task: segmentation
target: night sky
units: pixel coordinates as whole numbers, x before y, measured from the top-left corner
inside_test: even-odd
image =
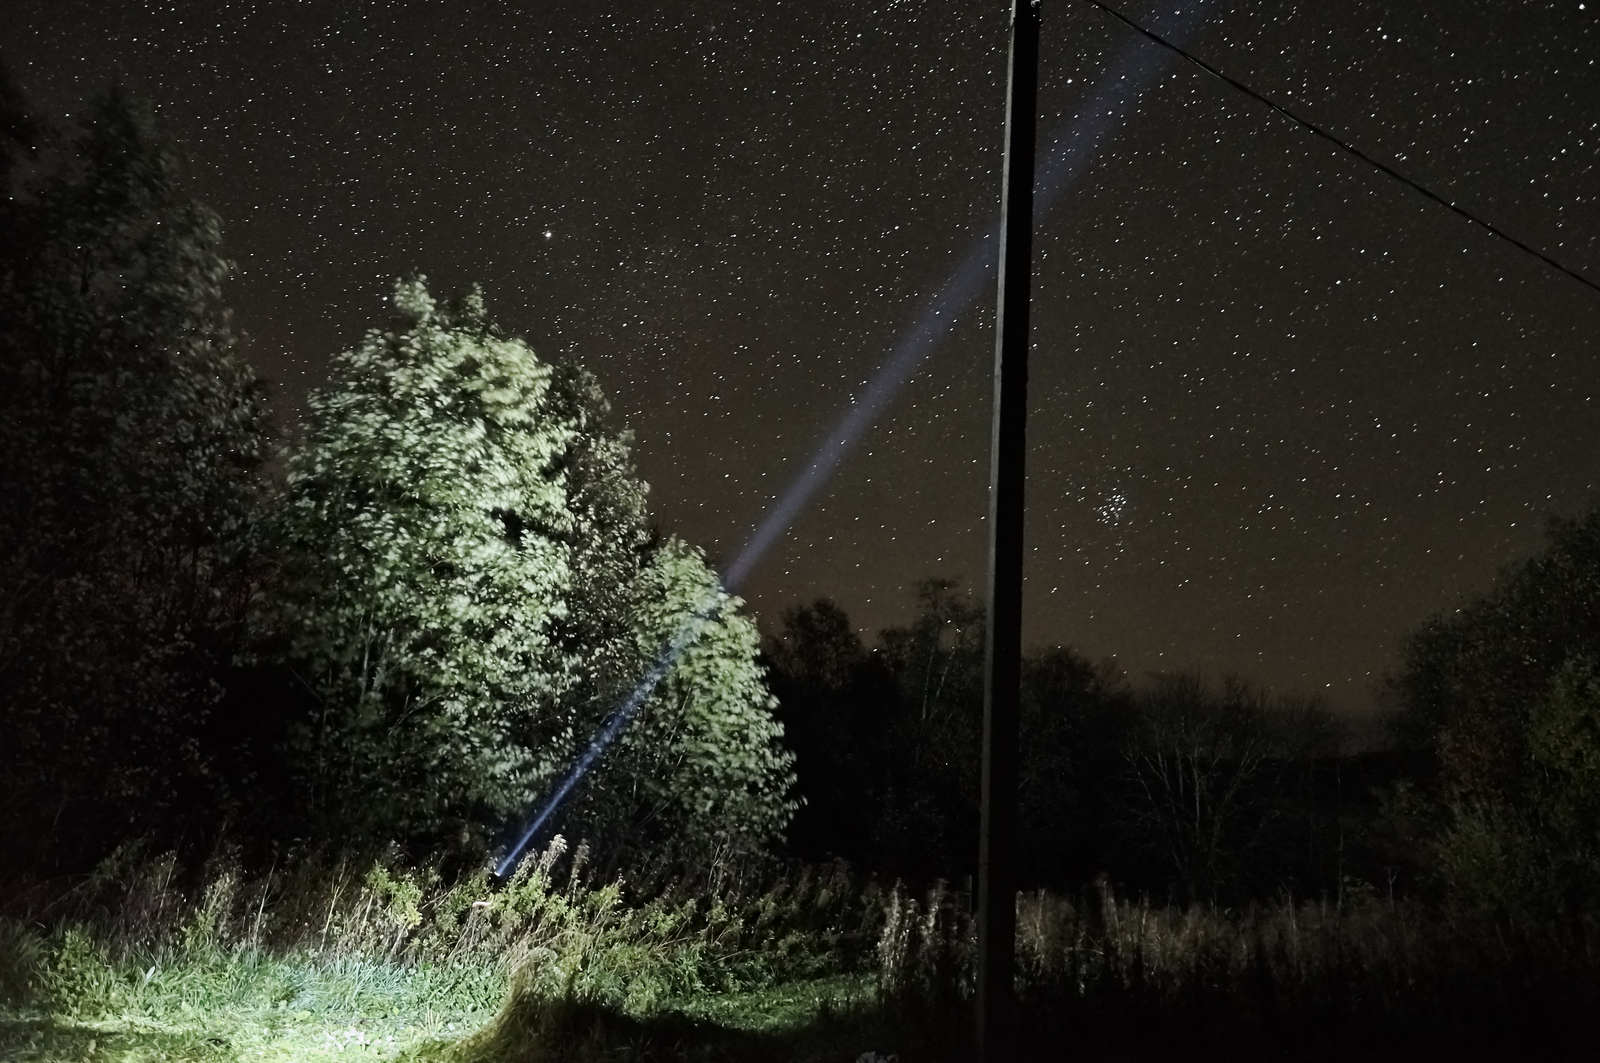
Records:
[[[727,563],[996,221],[1009,0],[683,0],[673,3],[120,3],[26,0],[9,14],[0,50],[46,112],[68,114],[114,74],[158,104],[164,130],[183,145],[197,192],[225,217],[238,322],[290,421],[334,354],[380,322],[394,276],[418,268],[441,290],[483,282],[492,314],[550,359],[581,361],[597,373],[631,429],[658,520]],[[1025,641],[1116,656],[1131,675],[1184,668],[1237,673],[1360,714],[1409,627],[1487,587],[1498,568],[1538,547],[1548,515],[1578,513],[1600,499],[1600,297],[1137,37],[1081,0],[1045,2],[1039,151],[1072,146],[1084,160],[1037,226]],[[1127,0],[1129,15],[1590,277],[1600,279],[1600,2]],[[788,603],[830,595],[866,630],[910,618],[912,581],[936,573],[982,583],[994,282],[983,278],[976,306],[941,318],[925,361],[741,589],[768,630]]]

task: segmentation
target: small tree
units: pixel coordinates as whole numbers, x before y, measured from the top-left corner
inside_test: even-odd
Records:
[[[1451,613],[1430,618],[1406,643],[1402,670],[1389,683],[1397,705],[1396,730],[1405,743],[1432,752],[1440,769],[1433,814],[1442,822],[1436,852],[1442,877],[1456,899],[1479,910],[1536,918],[1600,899],[1582,883],[1600,871],[1596,856],[1594,786],[1589,758],[1594,755],[1595,700],[1591,660],[1600,642],[1600,512],[1598,508],[1580,519],[1551,521],[1546,549],[1504,572],[1490,591]]]
[[[1165,676],[1138,700],[1138,717],[1125,754],[1132,795],[1127,811],[1137,837],[1161,855],[1189,900],[1214,900],[1237,885],[1264,835],[1266,810],[1258,800],[1262,777],[1282,765],[1275,762],[1276,737],[1268,699],[1236,680],[1228,680],[1220,694],[1213,694],[1196,676]]]
[[[787,744],[796,754],[797,785],[805,803],[796,813],[789,844],[811,860],[838,857],[860,862],[875,853],[871,845],[886,765],[904,751],[888,747],[887,729],[896,700],[894,678],[866,648],[845,611],[828,599],[786,609],[781,631],[764,642]]]
[[[1388,682],[1397,709],[1396,732],[1407,745],[1429,749],[1438,757],[1445,790],[1454,798],[1505,797],[1517,789],[1526,760],[1530,710],[1547,694],[1556,675],[1572,656],[1592,652],[1600,643],[1600,512],[1599,508],[1578,520],[1552,520],[1545,550],[1505,572],[1490,591],[1453,612],[1432,617],[1406,640],[1401,671]]]
[[[330,386],[310,396],[305,438],[288,456],[286,486],[268,536],[279,567],[260,618],[269,654],[292,668],[315,697],[313,714],[292,727],[293,771],[303,788],[313,828],[362,836],[428,837],[473,832],[520,809],[530,784],[553,769],[544,750],[580,725],[564,697],[575,685],[579,652],[556,638],[571,586],[566,460],[579,430],[572,416],[557,416],[551,372],[521,341],[499,336],[486,324],[477,298],[450,309],[437,306],[421,278],[396,285],[394,323],[335,360]]]
[[[964,869],[977,844],[983,696],[984,606],[958,590],[955,581],[933,578],[917,583],[918,615],[910,625],[880,631],[880,657],[894,680],[898,695],[889,715],[887,747],[892,751],[885,773],[875,848],[909,873],[931,875]],[[959,854],[960,865],[951,869],[949,854]]]
[[[1536,920],[1594,910],[1600,902],[1600,673],[1590,657],[1575,657],[1559,672],[1546,696],[1538,700],[1529,712],[1525,764],[1515,794],[1459,796],[1452,804],[1450,819],[1436,846],[1439,866],[1454,899],[1481,913]]]
[[[1110,830],[1124,801],[1119,784],[1126,770],[1121,756],[1132,720],[1131,695],[1124,674],[1113,660],[1092,661],[1065,646],[1031,653],[1024,658],[1021,679],[1021,731],[1023,742],[1019,783],[1019,825],[1024,876],[1054,883],[1087,879],[1098,871],[1116,871],[1117,848]]]

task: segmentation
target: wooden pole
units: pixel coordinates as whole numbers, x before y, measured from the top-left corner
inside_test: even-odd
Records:
[[[1012,9],[999,251],[989,518],[989,584],[985,653],[985,692],[978,898],[979,959],[976,1016],[979,1059],[984,1063],[1011,1063],[1017,1052],[1017,1013],[1013,981],[1015,943],[1016,841],[1026,408],[1039,0],[1014,0]]]

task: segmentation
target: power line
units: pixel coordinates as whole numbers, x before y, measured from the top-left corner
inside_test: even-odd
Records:
[[[1173,52],[1210,75],[1267,106],[1301,127],[1326,140],[1373,168],[1402,183],[1430,199],[1600,295],[1600,284],[1472,212],[1447,199],[1331,132],[1304,118],[1263,94],[1138,23],[1101,0],[1084,0],[1151,41]]]

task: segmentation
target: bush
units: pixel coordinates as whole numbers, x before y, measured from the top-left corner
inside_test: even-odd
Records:
[[[1595,911],[1600,903],[1600,677],[1588,657],[1571,660],[1559,673],[1546,696],[1538,700],[1527,714],[1525,767],[1521,770],[1515,798],[1493,794],[1459,798],[1450,808],[1451,820],[1434,847],[1442,874],[1454,901],[1476,914],[1529,922]]]

